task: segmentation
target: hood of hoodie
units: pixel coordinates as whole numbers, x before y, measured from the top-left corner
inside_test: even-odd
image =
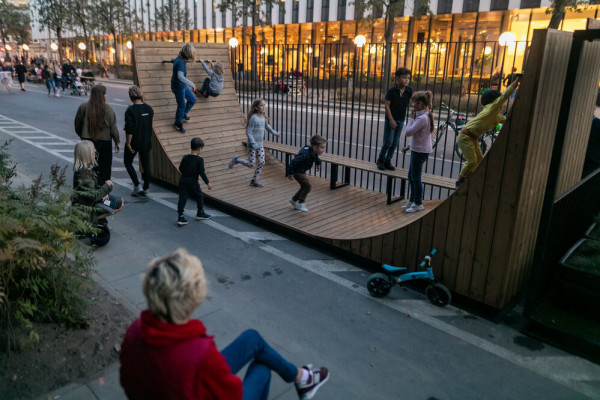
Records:
[[[184,324],[167,323],[160,320],[153,315],[151,311],[144,310],[141,315],[142,338],[146,344],[154,346],[168,346],[172,345],[195,338],[206,337],[206,330],[202,322],[198,320],[191,320]]]

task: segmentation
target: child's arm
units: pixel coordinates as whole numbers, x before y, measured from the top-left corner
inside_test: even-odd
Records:
[[[265,121],[265,126],[268,132],[269,132],[276,136],[279,136],[280,134],[274,130],[272,128],[269,123]]]
[[[257,145],[252,134],[252,133],[257,127],[256,118],[259,118],[254,116],[257,114],[255,114],[251,116],[247,126],[246,131],[248,142],[248,148],[253,149],[257,148]]]
[[[508,100],[515,90],[519,82],[519,81],[518,77],[502,94],[502,95],[493,102],[491,106],[492,110],[494,110],[499,111],[504,103],[504,102]]]
[[[207,186],[207,187],[210,191],[212,188],[205,171],[204,164],[204,162],[202,158],[200,158],[197,165],[198,165],[198,174]]]
[[[391,102],[391,101],[386,99],[385,102],[385,104],[386,116],[392,129],[396,129],[397,127],[397,125],[392,115],[390,106]]]
[[[406,153],[410,148],[410,146],[408,145],[406,146],[404,146],[401,150],[402,153]]]
[[[408,120],[405,133],[406,137],[410,137],[427,128],[428,123],[429,123],[428,119],[422,118],[418,118],[416,119],[410,119]]]
[[[202,65],[205,70],[209,76],[211,76],[213,72],[212,71],[206,64],[204,60],[202,60]],[[209,63],[211,62],[209,61],[208,61]],[[212,62],[211,65],[212,67]]]

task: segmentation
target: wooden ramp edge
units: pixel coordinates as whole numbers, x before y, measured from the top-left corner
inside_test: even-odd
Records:
[[[445,201],[425,202],[426,212],[410,215],[403,212],[399,204],[387,205],[385,195],[350,186],[330,191],[328,180],[311,177],[313,188],[307,201],[308,214],[293,210],[288,201],[299,185],[284,178],[283,165],[270,154],[260,178],[265,188],[259,189],[247,186],[254,171],[239,164],[230,171],[226,164],[235,155],[246,157],[244,119],[232,82],[228,48],[226,44],[194,43],[198,58],[223,62],[226,77],[223,95],[216,98],[199,99],[191,114],[192,121],[186,125],[187,135],[181,135],[172,129],[175,106],[174,97],[170,91],[171,64],[160,63],[177,55],[182,43],[134,42],[137,79],[155,113],[152,160],[153,174],[157,179],[176,185],[179,177],[177,169],[181,157],[189,151],[189,140],[195,136],[203,137],[207,145],[203,153],[213,190],[204,192],[211,199],[317,239],[330,246],[374,262],[415,268],[424,255],[437,248],[438,254],[433,261],[436,277],[455,293],[499,310],[511,302],[523,288],[529,276],[556,127],[572,39],[572,33],[551,30],[536,30],[534,35],[524,78],[508,120],[494,145],[465,184]],[[581,164],[573,162],[564,167],[563,187],[572,186]],[[207,76],[198,63],[188,67],[189,78],[198,84]],[[597,63],[584,71],[591,79],[577,79],[582,92],[586,83],[598,77],[600,67]],[[570,149],[581,149],[582,134],[573,134],[567,138]],[[589,119],[587,107],[572,112],[573,121]],[[589,52],[582,55],[591,59],[597,54],[597,46],[589,46]],[[269,134],[264,139],[273,140]]]

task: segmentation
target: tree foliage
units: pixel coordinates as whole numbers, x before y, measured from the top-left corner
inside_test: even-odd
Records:
[[[94,16],[94,7],[90,0],[69,0],[69,9],[72,17],[73,29],[76,30],[80,30],[86,45],[84,60],[84,65],[89,58],[90,40],[90,35],[97,27],[97,22]]]
[[[179,0],[166,0],[161,7],[157,9],[154,22],[156,26],[161,26],[163,31],[174,31],[188,29],[192,25],[189,10],[181,5]]]
[[[5,0],[0,0],[0,38],[5,48],[9,36],[19,43],[29,43],[31,38],[28,28],[30,25],[30,19],[27,7],[19,7]]]
[[[117,43],[117,35],[121,35],[130,33],[130,25],[128,21],[130,17],[130,5],[128,0],[95,0],[95,15],[97,19],[99,30],[112,35],[113,41],[113,45],[115,49],[114,58],[114,62],[117,68],[120,64],[120,56]]]
[[[0,324],[3,342],[1,347],[8,351],[16,342],[14,324],[21,324],[30,329],[30,337],[37,338],[33,326],[34,322],[48,322],[61,323],[75,326],[85,324],[85,290],[89,283],[94,261],[88,248],[77,239],[75,232],[90,233],[93,229],[89,221],[89,211],[85,207],[68,205],[72,192],[66,185],[66,167],[51,166],[49,181],[45,181],[41,176],[27,187],[12,188],[11,181],[15,174],[15,167],[11,165],[5,145],[0,147]]]
[[[69,0],[32,0],[31,5],[35,10],[38,16],[38,21],[42,29],[43,28],[48,28],[56,34],[58,45],[59,58],[63,59],[64,55],[62,44],[62,35],[64,31],[71,28],[71,19],[67,18],[65,14],[69,8]]]
[[[590,4],[599,4],[600,2],[599,0],[553,0],[551,6],[546,9],[546,13],[551,15],[551,17],[548,28],[554,29],[558,29],[565,16],[566,11],[576,12],[580,12],[584,9]]]

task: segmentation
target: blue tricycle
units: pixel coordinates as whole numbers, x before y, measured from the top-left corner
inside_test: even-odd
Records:
[[[401,273],[407,269],[404,267],[396,267],[385,264],[382,266],[386,273],[376,273],[370,276],[367,282],[367,289],[372,296],[380,298],[388,295],[392,287],[396,285],[410,280],[423,279],[430,281],[425,292],[429,300],[436,306],[445,306],[451,302],[451,293],[445,286],[435,281],[433,270],[431,266],[431,257],[437,253],[437,249],[433,249],[430,254],[426,256],[423,262],[418,265],[420,269],[427,267],[425,271],[406,273]]]

